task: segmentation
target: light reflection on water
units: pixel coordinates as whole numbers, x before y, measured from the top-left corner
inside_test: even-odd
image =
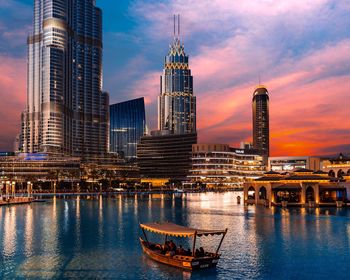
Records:
[[[293,208],[287,209],[258,207],[237,205],[237,196],[243,194],[238,192],[173,195],[135,195],[127,196],[119,195],[109,199],[99,196],[88,199],[81,197],[71,197],[64,200],[57,197],[45,203],[0,208],[0,278],[105,278],[132,279],[284,279],[328,279],[341,278],[348,273],[350,258],[350,211],[345,209],[303,209]],[[138,241],[139,231],[138,223],[151,221],[169,221],[193,227],[210,228],[229,228],[228,233],[222,247],[222,258],[216,270],[192,273],[182,271],[156,263],[143,255]],[[215,250],[220,238],[216,236],[199,238],[198,245],[208,250]],[[191,240],[173,239],[187,247],[191,246]],[[151,238],[160,238],[151,234]]]

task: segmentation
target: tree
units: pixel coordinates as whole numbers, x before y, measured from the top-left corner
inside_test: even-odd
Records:
[[[94,189],[94,184],[96,180],[97,182],[100,177],[101,172],[97,168],[93,168],[90,172],[89,176],[92,180],[92,186]]]
[[[51,183],[51,188],[55,194],[56,192],[56,186],[58,189],[59,185],[59,180],[61,173],[61,171],[57,169],[50,169],[48,173],[48,177],[52,184],[52,180],[53,180],[54,184],[53,188]]]
[[[103,170],[103,172],[104,178],[108,179],[109,190],[110,189],[112,188],[112,182],[116,177],[116,172],[115,170],[105,169],[107,170]]]

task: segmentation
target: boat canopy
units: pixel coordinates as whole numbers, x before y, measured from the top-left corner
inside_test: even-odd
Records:
[[[144,224],[140,224],[140,227],[145,230],[156,233],[166,235],[178,237],[185,237],[200,236],[217,235],[226,234],[227,230],[228,229],[222,230],[207,230],[191,228],[179,225],[172,223],[148,223]]]

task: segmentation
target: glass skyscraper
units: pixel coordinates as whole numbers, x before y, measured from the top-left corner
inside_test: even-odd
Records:
[[[136,99],[111,105],[110,108],[110,152],[118,153],[124,156],[125,160],[131,161],[136,159],[137,144],[139,143],[141,138],[145,133],[145,126],[146,122],[145,117],[145,110],[144,97]]]
[[[196,98],[193,94],[193,79],[189,65],[189,59],[184,50],[184,46],[180,41],[179,37],[174,36],[174,40],[170,46],[169,54],[165,57],[163,74],[160,79],[161,85],[161,91],[158,100],[158,130],[168,130],[175,134],[183,134],[196,132]]]
[[[266,86],[259,85],[255,90],[253,96],[252,104],[253,114],[253,147],[258,150],[258,153],[263,156],[264,163],[267,167],[267,163],[269,155],[269,96]]]
[[[107,93],[102,92],[102,11],[96,7],[94,0],[34,0],[34,13],[33,32],[28,38],[28,65],[27,106],[22,115],[22,151],[31,153],[38,152],[86,157],[104,155],[108,148],[108,106],[109,102]]]

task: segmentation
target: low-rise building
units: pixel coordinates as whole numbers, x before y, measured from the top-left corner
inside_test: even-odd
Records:
[[[68,180],[80,180],[80,158],[72,157],[53,156],[43,153],[27,154],[29,153],[22,153],[17,155],[9,154],[0,155],[0,177],[1,181],[12,180],[18,182],[24,182],[34,180],[49,180],[51,170],[60,172],[61,176],[66,178]]]
[[[340,156],[334,157],[322,158],[321,161],[321,170],[329,174],[330,177],[336,177],[341,178],[345,176],[350,176],[350,156],[348,155],[343,155],[342,153],[338,155]]]
[[[304,156],[283,156],[281,157],[269,157],[268,160],[268,170],[279,172],[291,172],[300,169],[309,169],[315,171],[320,170],[320,158],[318,157]]]
[[[197,133],[179,134],[174,134],[169,131],[154,131],[151,135],[143,136],[140,141],[139,145],[137,147],[137,160],[142,182],[148,182],[156,185],[160,182],[164,183],[169,180],[185,180],[191,168],[191,155],[192,145],[197,142]]]
[[[257,154],[256,150],[241,149],[233,148],[226,144],[196,144],[192,146],[192,167],[188,178],[193,182],[200,182],[205,184],[209,187],[215,187],[219,186],[228,187],[243,187],[243,181],[250,180],[256,178],[261,177],[266,170],[266,168],[263,164],[263,157]]]
[[[22,184],[30,182],[56,182],[61,181],[69,183],[78,183],[82,181],[91,182],[95,182],[103,180],[139,181],[139,174],[138,167],[134,164],[127,163],[123,160],[113,155],[106,155],[104,158],[100,157],[91,162],[81,161],[81,158],[75,157],[55,156],[43,153],[21,153],[16,155],[15,153],[0,153],[0,188],[6,184],[15,183]]]
[[[249,182],[244,183],[244,200],[245,204],[278,205],[287,206],[285,205],[300,206],[338,206],[343,205],[350,200],[350,176],[341,179],[332,178],[326,172],[320,171],[315,171],[307,169],[301,169],[288,173],[279,173],[274,171],[270,171],[264,174],[264,176]]]

